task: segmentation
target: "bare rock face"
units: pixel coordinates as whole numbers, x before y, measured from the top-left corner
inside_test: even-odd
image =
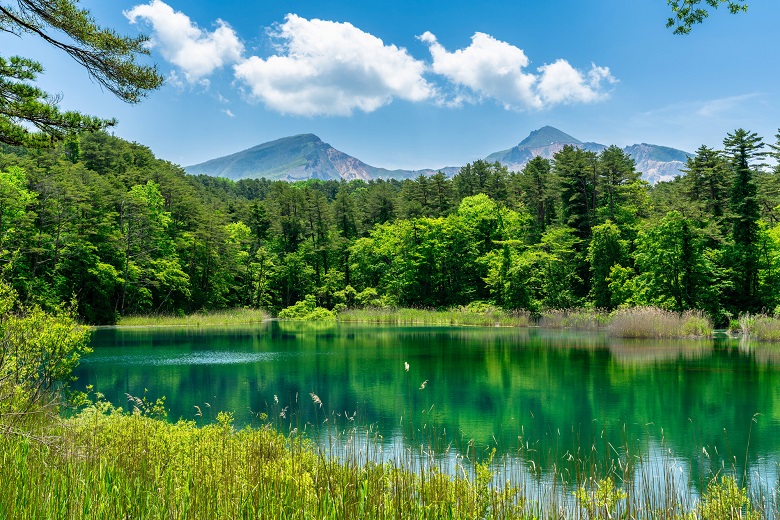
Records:
[[[598,143],[590,142],[583,142],[555,128],[547,126],[533,132],[516,146],[510,149],[494,153],[485,158],[489,162],[498,162],[506,166],[510,171],[520,171],[528,161],[537,156],[550,159],[566,145],[574,146],[599,153],[607,146]],[[686,152],[667,147],[643,143],[625,147],[623,151],[632,157],[635,162],[636,170],[642,173],[642,178],[651,184],[672,179],[680,173],[690,155]]]
[[[390,170],[369,165],[332,147],[313,134],[302,134],[272,141],[239,152],[185,168],[189,174],[225,177],[235,180],[264,177],[270,180],[296,181],[309,179],[340,180],[405,179],[433,175],[440,170],[450,177],[459,172],[459,167],[448,167],[437,169],[407,170]],[[588,150],[599,152],[607,147],[599,143],[583,142],[553,127],[546,126],[532,132],[515,147],[491,154],[485,159],[489,162],[499,162],[512,171],[520,171],[535,155],[550,159],[566,145],[576,146]],[[670,179],[679,174],[689,154],[675,149],[645,143],[626,147],[625,151],[635,159],[637,171],[642,172],[643,178],[652,184]]]

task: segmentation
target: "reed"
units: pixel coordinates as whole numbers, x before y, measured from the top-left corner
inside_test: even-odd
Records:
[[[607,311],[599,309],[551,309],[543,312],[536,324],[543,328],[583,330],[592,331],[602,329],[607,326],[610,320],[610,316]]]
[[[780,320],[779,318],[762,314],[751,315],[746,313],[739,316],[738,322],[740,331],[745,335],[753,339],[764,341],[780,341]]]
[[[634,307],[636,308],[621,309],[613,313],[607,328],[609,334],[614,337],[627,338],[673,338],[696,337],[708,337],[712,335],[714,329],[711,321],[702,311],[686,311],[678,313],[654,307]]]
[[[532,324],[531,313],[524,311],[508,311],[491,306],[480,306],[480,308],[458,307],[446,310],[403,308],[374,308],[348,309],[338,313],[337,320],[343,322],[358,322],[393,325],[426,325],[437,326],[442,325],[465,326],[489,326],[526,327]]]
[[[505,455],[497,458],[495,448],[476,447],[471,440],[454,449],[452,442],[432,448],[436,433],[417,439],[418,449],[406,448],[400,453],[385,450],[386,442],[373,428],[354,427],[351,418],[324,413],[315,424],[291,427],[286,435],[269,426],[235,430],[230,413],[218,413],[215,423],[199,426],[190,421],[171,422],[148,416],[142,407],[128,414],[99,402],[70,419],[55,419],[47,426],[55,433],[44,443],[25,435],[0,434],[0,518],[59,518],[66,519],[261,518],[372,519],[409,518],[594,519],[598,518],[731,519],[777,518],[776,486],[756,491],[733,477],[739,470],[718,465],[716,473],[698,485],[702,495],[691,494],[691,483],[665,443],[639,445],[625,438],[620,446],[595,438],[592,446],[561,452],[556,441],[547,452],[529,437],[519,436],[516,449],[505,450]],[[320,410],[322,403],[316,395],[311,395],[311,405]],[[321,438],[318,448],[302,433],[307,435]]]
[[[184,316],[151,314],[147,315],[124,316],[119,319],[117,325],[122,326],[186,326],[193,327],[223,325],[233,325],[253,323],[259,323],[268,319],[269,315],[263,309],[237,308],[228,310],[200,312]]]

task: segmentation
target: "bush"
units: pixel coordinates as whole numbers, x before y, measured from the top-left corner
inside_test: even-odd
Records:
[[[36,306],[27,308],[19,304],[17,294],[7,285],[0,281],[0,428],[12,431],[22,422],[28,419],[57,413],[61,395],[72,378],[72,371],[77,365],[81,356],[88,352],[89,329],[76,324],[73,310],[61,309],[54,314],[48,314]]]
[[[305,299],[298,302],[293,305],[282,310],[278,315],[279,319],[307,321],[328,321],[335,320],[335,313],[327,309],[316,306],[316,301],[314,295],[306,295]]]

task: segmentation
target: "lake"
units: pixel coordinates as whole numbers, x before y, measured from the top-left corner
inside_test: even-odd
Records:
[[[724,468],[776,484],[780,445],[780,349],[765,345],[754,348],[735,340],[632,341],[612,339],[600,334],[534,329],[458,327],[400,327],[346,324],[270,322],[254,326],[222,328],[108,328],[95,330],[92,339],[93,353],[85,357],[76,373],[80,390],[90,384],[114,404],[128,408],[127,394],[152,400],[165,395],[170,420],[184,418],[207,424],[220,411],[233,411],[237,426],[271,423],[282,429],[304,431],[324,445],[335,432],[352,429],[375,432],[377,442],[392,451],[430,449],[456,457],[480,456],[493,446],[503,461],[519,462],[540,476],[556,471],[579,471],[566,467],[573,458],[601,467],[621,466],[630,460],[676,467],[699,490],[713,474]]]

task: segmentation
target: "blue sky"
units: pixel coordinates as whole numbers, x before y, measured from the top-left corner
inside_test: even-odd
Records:
[[[431,1],[338,1],[282,0],[257,2],[180,0],[112,1],[82,0],[100,22],[126,34],[149,33],[154,44],[151,57],[169,81],[139,105],[128,106],[100,88],[69,58],[31,37],[0,36],[3,55],[21,54],[41,61],[47,71],[38,81],[45,90],[62,94],[61,107],[119,119],[114,134],[148,146],[160,157],[186,166],[292,134],[313,133],[340,150],[375,166],[394,168],[433,168],[463,164],[516,144],[532,130],[550,124],[582,140],[622,145],[646,142],[694,151],[701,144],[718,147],[726,133],[743,126],[773,141],[780,123],[780,69],[777,54],[780,1],[751,0],[749,13],[732,17],[722,8],[687,36],[675,36],[664,25],[669,13],[665,0]]]

